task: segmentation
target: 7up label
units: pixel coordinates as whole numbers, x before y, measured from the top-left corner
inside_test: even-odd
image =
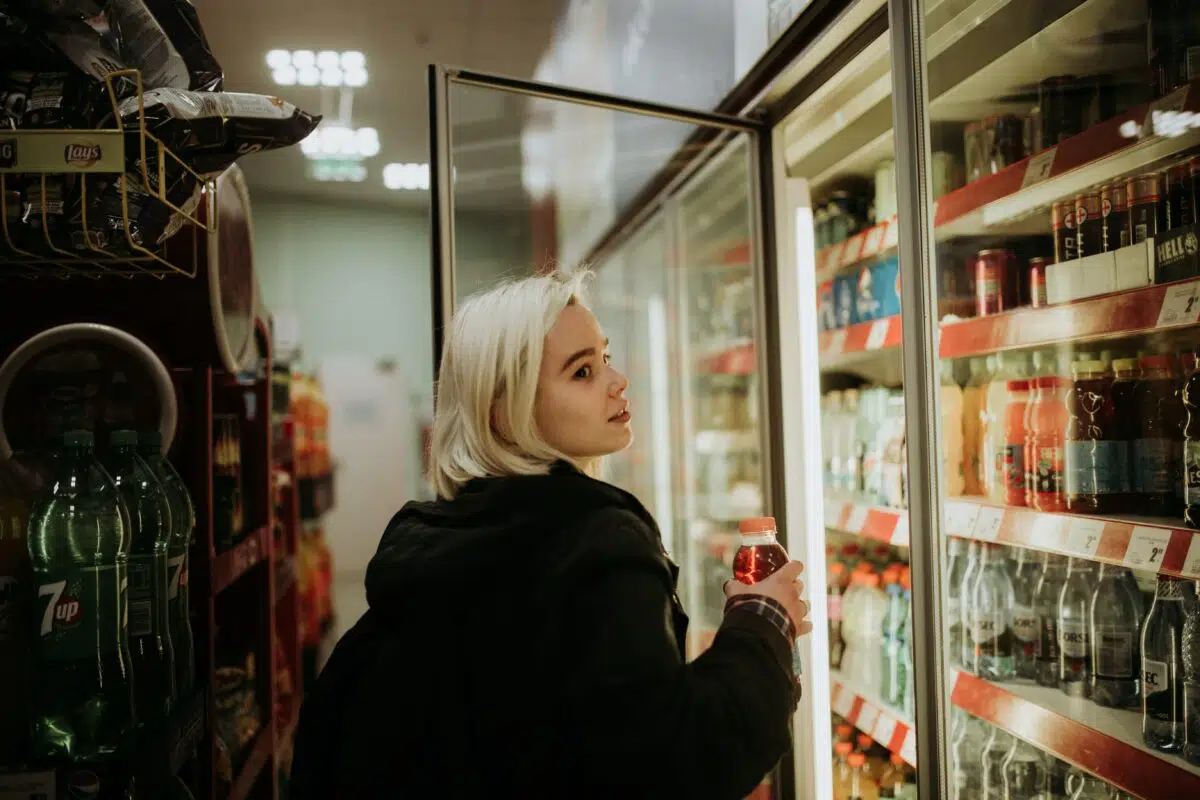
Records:
[[[98,567],[84,567],[69,571],[43,572],[37,575],[35,615],[37,650],[40,658],[54,660],[72,660],[93,657],[99,652],[108,652],[120,648],[122,632],[127,626],[127,579],[124,564]]]

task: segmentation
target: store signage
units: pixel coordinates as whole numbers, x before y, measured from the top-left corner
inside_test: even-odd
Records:
[[[11,169],[16,168],[18,148],[16,139],[9,138],[7,139],[0,139],[0,169]]]
[[[1155,237],[1155,283],[1165,283],[1189,278],[1200,275],[1200,239],[1197,235],[1196,225],[1188,225]]]
[[[97,164],[102,158],[103,153],[100,145],[91,143],[72,143],[67,145],[64,150],[64,160],[67,165],[78,168],[87,169]]]

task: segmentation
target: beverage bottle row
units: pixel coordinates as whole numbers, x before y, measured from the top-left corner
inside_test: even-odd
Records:
[[[996,504],[1033,507],[1041,511],[1092,514],[1131,513],[1157,517],[1182,517],[1190,527],[1200,527],[1200,381],[1194,351],[1175,355],[1159,353],[1113,359],[1110,353],[1084,353],[1075,361],[1065,365],[1051,352],[972,359],[967,383],[959,389],[949,362],[943,362],[942,405],[948,495],[983,495]]]
[[[1200,609],[1194,583],[1165,574],[1157,575],[1153,596],[1148,601],[1132,572],[1124,567],[1046,553],[1037,556],[1019,547],[1012,559],[1003,545],[950,539],[948,547],[949,652],[955,666],[994,682],[1024,678],[1107,707],[1141,710],[1145,744],[1161,751],[1181,753],[1190,762],[1200,764],[1200,671]]]
[[[855,735],[853,726],[835,716],[833,730],[834,752],[834,800],[873,800],[877,798],[894,798],[902,800],[916,800],[917,794],[914,772],[898,754],[892,754],[865,733]]]
[[[865,504],[898,508],[907,507],[907,474],[904,408],[902,391],[878,386],[829,392],[822,398],[823,442],[825,484],[832,492],[845,495]]]
[[[955,707],[952,716],[950,781],[951,787],[951,800],[1126,800],[1130,797],[1095,776],[1073,767],[1034,746]]]
[[[1,740],[0,763],[18,763],[25,760],[73,762],[107,758],[117,753],[135,727],[157,728],[163,724],[177,698],[190,694],[195,684],[195,652],[189,616],[188,553],[195,521],[194,509],[182,479],[162,454],[159,432],[112,431],[103,463],[96,459],[93,433],[80,429],[63,435],[62,447],[49,458],[49,481],[28,503],[26,485],[7,481],[0,507],[27,509],[27,522],[11,527],[0,565],[6,615],[21,622],[0,633],[12,646],[0,647],[0,665],[30,678],[20,691],[10,693],[20,707],[2,709],[9,735]],[[10,547],[22,527],[21,550]],[[22,733],[12,731],[12,720],[21,720]]]

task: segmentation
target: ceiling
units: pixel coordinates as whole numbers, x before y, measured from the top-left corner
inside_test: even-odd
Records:
[[[353,93],[352,126],[378,129],[382,152],[366,162],[369,177],[362,183],[321,183],[307,178],[305,159],[298,148],[248,156],[241,161],[253,189],[334,201],[382,203],[427,207],[428,191],[390,191],[382,184],[382,169],[389,162],[428,162],[427,64],[438,63],[530,79],[551,41],[564,0],[253,0],[193,0],[215,54],[225,70],[227,90],[277,94],[313,113],[337,114],[337,90],[275,86],[264,58],[271,49],[358,50],[365,53],[370,83]],[[479,90],[464,90],[452,96],[458,207],[502,208],[525,204],[520,175],[520,137],[525,105],[521,98]]]

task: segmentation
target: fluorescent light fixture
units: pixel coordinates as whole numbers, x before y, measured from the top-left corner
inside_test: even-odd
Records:
[[[389,163],[383,169],[383,181],[387,189],[396,191],[403,190],[428,190],[430,186],[430,166],[426,163]]]
[[[310,158],[338,157],[358,160],[373,157],[379,153],[380,147],[378,132],[373,128],[354,129],[334,124],[321,124],[317,129],[300,143],[302,152]]]
[[[308,174],[311,180],[322,182],[348,182],[357,183],[366,180],[368,170],[359,160],[333,157],[310,160],[308,164]]]
[[[266,58],[267,63],[277,84],[287,86],[291,85],[359,88],[368,84],[368,75],[364,53],[357,51],[339,52],[326,49],[315,54],[312,50],[291,51],[280,49],[268,51]]]

